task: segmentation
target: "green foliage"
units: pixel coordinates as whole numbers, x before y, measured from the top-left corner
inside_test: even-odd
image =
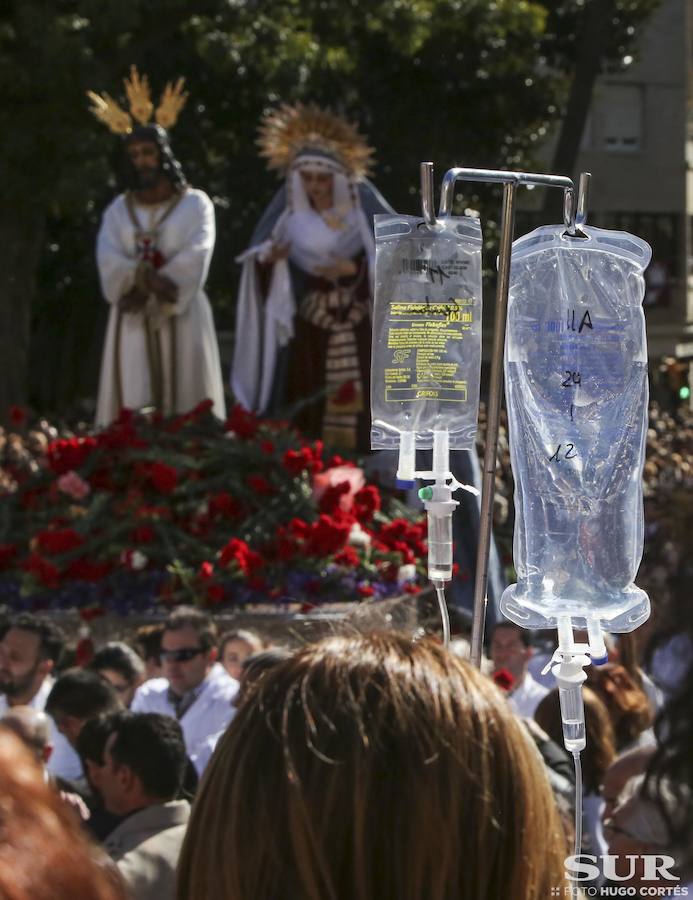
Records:
[[[101,337],[98,286],[92,245],[102,208],[117,189],[109,165],[118,143],[87,113],[86,89],[122,94],[118,87],[132,62],[149,74],[155,95],[170,78],[185,74],[192,97],[173,135],[173,144],[191,182],[208,190],[217,207],[218,241],[209,286],[219,327],[231,328],[238,271],[233,257],[244,248],[254,224],[278,184],[257,157],[254,143],[260,114],[281,101],[309,100],[327,105],[356,119],[377,149],[376,183],[395,208],[408,212],[417,210],[418,161],[432,158],[439,172],[453,164],[521,167],[530,164],[532,150],[554,116],[563,96],[584,3],[553,4],[512,0],[386,0],[372,4],[349,0],[201,0],[193,5],[186,0],[56,0],[48,7],[39,0],[7,0],[0,14],[0,83],[3,87],[0,157],[5,201],[12,208],[30,196],[50,213],[35,313],[33,402],[63,410],[75,396],[94,392]],[[655,0],[620,0],[612,50],[618,59]],[[483,206],[489,196],[469,190],[462,205]],[[68,362],[60,357],[60,345],[81,348]]]

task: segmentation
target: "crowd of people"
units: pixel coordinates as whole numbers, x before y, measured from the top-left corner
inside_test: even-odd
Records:
[[[550,658],[530,633],[506,621],[496,625],[488,639],[489,657],[479,673],[463,658],[469,645],[457,634],[448,651],[430,637],[419,641],[390,632],[337,633],[301,647],[271,646],[255,631],[232,631],[218,636],[214,621],[199,609],[178,606],[162,622],[142,626],[126,640],[105,643],[80,667],[62,668],[63,637],[52,619],[28,613],[14,614],[3,624],[0,642],[0,782],[0,895],[15,898],[108,898],[204,900],[444,898],[543,900],[570,890],[565,866],[574,842],[575,773],[563,745],[558,691],[544,665]],[[583,754],[583,853],[605,861],[579,883],[588,896],[609,896],[610,886],[625,885],[648,897],[653,887],[682,889],[691,878],[693,835],[693,717],[690,712],[693,660],[678,685],[658,686],[640,666],[626,636],[608,643],[609,662],[590,668],[584,693],[587,746]],[[648,860],[655,855],[662,864],[654,870]]]

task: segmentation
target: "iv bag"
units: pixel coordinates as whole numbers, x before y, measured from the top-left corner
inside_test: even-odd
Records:
[[[478,414],[481,343],[482,284],[481,279],[481,229],[478,219],[467,217],[447,217],[430,229],[420,217],[375,215],[376,254],[371,377],[372,449],[398,449],[401,433],[415,433],[415,444],[420,449],[433,447],[433,431],[448,431],[450,449],[473,449]]]
[[[642,470],[644,465],[648,394],[646,333],[642,304],[645,288],[643,273],[651,257],[651,248],[636,236],[594,228],[584,228],[585,238],[567,236],[563,226],[545,226],[518,240],[513,246],[505,355],[505,380],[512,468],[515,481],[514,559],[518,582],[503,593],[501,608],[506,617],[528,628],[556,627],[557,616],[599,617],[605,630],[628,632],[649,616],[649,598],[633,582],[643,552]]]

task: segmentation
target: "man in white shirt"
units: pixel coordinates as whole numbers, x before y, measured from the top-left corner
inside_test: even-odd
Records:
[[[26,706],[43,711],[54,682],[52,675],[62,653],[64,643],[62,634],[55,624],[47,618],[23,612],[12,618],[0,642],[0,717],[11,707]],[[54,748],[47,767],[50,774],[70,780],[79,778],[83,773],[79,758],[51,719],[51,743]]]
[[[201,611],[193,608],[181,607],[172,612],[165,623],[161,641],[161,659],[165,677],[152,679],[137,689],[131,708],[133,712],[153,712],[166,714],[178,720],[183,732],[187,752],[200,776],[209,758],[208,739],[223,732],[235,713],[232,702],[238,690],[238,682],[229,676],[221,666],[217,665],[216,628],[210,617]]]
[[[510,622],[500,622],[495,627],[491,636],[490,649],[494,674],[503,669],[512,674],[513,682],[508,699],[515,712],[522,717],[533,718],[537,705],[549,691],[533,679],[528,670],[528,665],[533,652],[528,631]]]

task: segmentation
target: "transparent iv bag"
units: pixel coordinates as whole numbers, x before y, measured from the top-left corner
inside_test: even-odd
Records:
[[[563,226],[545,226],[517,241],[513,247],[505,358],[505,379],[515,499],[514,559],[518,582],[504,591],[500,607],[507,617],[529,628],[555,627],[558,615],[569,615],[575,619],[599,616],[605,629],[630,632],[649,616],[649,597],[633,583],[643,550],[642,468],[644,464],[648,398],[646,333],[642,304],[645,288],[643,274],[652,254],[648,244],[626,233],[584,228],[587,238],[568,237]]]

